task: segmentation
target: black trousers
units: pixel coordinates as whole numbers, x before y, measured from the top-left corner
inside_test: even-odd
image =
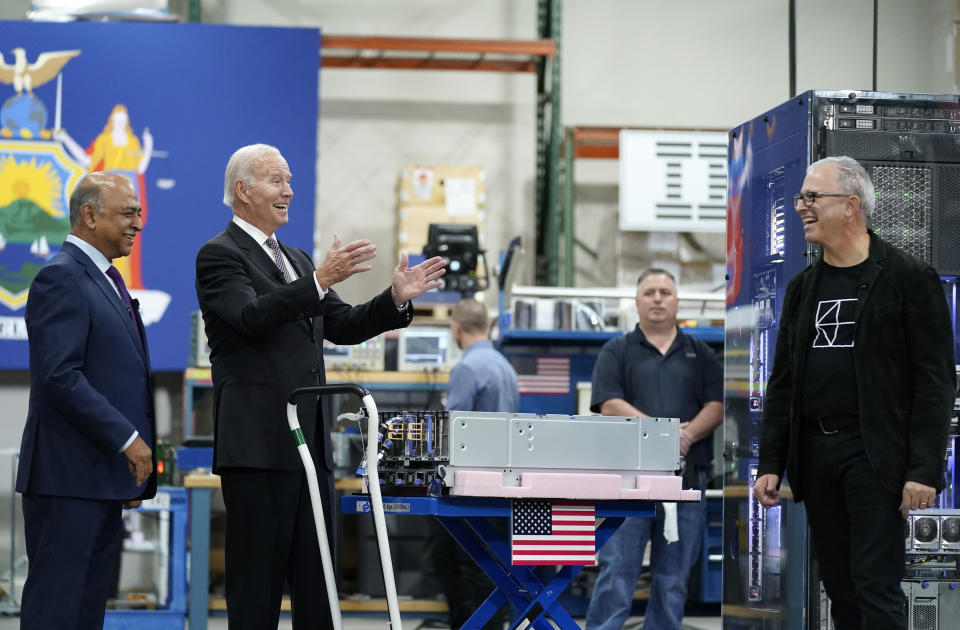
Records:
[[[221,471],[221,483],[226,510],[225,569],[228,624],[230,630],[262,630],[277,627],[285,581],[290,587],[293,629],[298,630],[330,629],[332,625],[320,554],[305,473],[247,469],[228,469]],[[333,488],[332,477],[322,468],[318,471],[321,495],[331,553],[334,549]]]
[[[825,589],[831,600],[833,618],[837,630],[904,630],[906,623],[904,596],[900,585],[905,569],[904,521],[899,511],[902,495],[885,488],[875,474],[867,457],[860,434],[856,430],[827,435],[809,430],[802,433],[801,470],[804,499],[815,551]]]

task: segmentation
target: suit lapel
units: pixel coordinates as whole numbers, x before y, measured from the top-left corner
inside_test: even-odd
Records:
[[[278,241],[281,250],[290,262],[299,278],[307,277],[314,272],[312,261],[299,250],[286,246]],[[308,317],[303,320],[310,330],[312,336],[314,324],[312,318]]]
[[[134,314],[136,318],[137,326],[137,334],[141,341],[141,348],[148,366],[150,365],[149,351],[145,329],[140,313],[139,306],[139,301],[134,297],[132,301],[134,308]]]
[[[241,228],[231,221],[228,225],[226,230],[231,236],[237,244],[239,248],[246,252],[246,258],[251,261],[266,275],[278,284],[283,284],[280,272],[272,258],[269,257],[261,245]]]
[[[306,257],[298,250],[287,246],[282,243],[279,243],[282,251],[286,257],[291,263],[299,279],[307,276],[313,272],[312,265],[309,268],[305,259]]]
[[[252,261],[263,273],[280,285],[284,284],[280,271],[273,260],[256,240],[232,221],[228,224],[227,231],[237,244],[239,248],[245,252],[247,259]],[[300,252],[287,247],[278,241],[281,250],[293,266],[299,277],[303,277],[312,272],[312,269],[303,267],[308,263],[301,258],[305,258]],[[313,322],[309,317],[303,320],[303,323],[312,333],[313,327]]]
[[[82,250],[71,243],[65,241],[60,249],[70,255],[78,264],[82,265],[87,275],[103,296],[107,303],[111,305],[113,311],[121,320],[133,343],[138,349],[142,358],[146,361],[145,343],[130,317],[125,305],[111,281],[102,273],[88,256]]]

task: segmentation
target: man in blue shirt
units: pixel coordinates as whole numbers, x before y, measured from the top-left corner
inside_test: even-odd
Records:
[[[680,420],[680,454],[685,457],[684,487],[703,490],[711,460],[713,431],[722,421],[722,368],[713,351],[704,343],[683,333],[676,326],[678,303],[675,279],[668,271],[653,268],[645,271],[639,276],[636,303],[639,319],[637,329],[607,342],[601,350],[593,371],[591,409],[604,415],[632,417],[674,417]],[[586,624],[587,630],[620,630],[629,614],[648,539],[651,543],[652,585],[644,622],[646,630],[681,630],[689,573],[699,553],[706,517],[706,505],[703,499],[699,502],[677,504],[676,516],[678,540],[669,543],[664,534],[665,513],[662,504],[657,505],[655,518],[628,518],[597,554],[601,570],[587,611]]]
[[[485,306],[473,298],[464,298],[454,308],[452,314],[452,332],[457,345],[463,352],[460,362],[452,369],[448,382],[446,408],[450,410],[498,412],[516,412],[518,407],[518,396],[517,373],[506,358],[494,348],[488,337],[488,318]]]
[[[484,304],[472,298],[464,298],[453,308],[451,326],[454,339],[463,352],[460,360],[450,373],[445,407],[449,410],[495,412],[516,412],[518,408],[518,385],[516,372],[505,357],[494,348],[488,337],[488,314]],[[484,574],[442,527],[437,527],[433,539],[432,554],[436,573],[441,583],[450,611],[450,628],[461,628],[492,589],[492,585]],[[503,619],[495,616],[485,627],[500,629]]]

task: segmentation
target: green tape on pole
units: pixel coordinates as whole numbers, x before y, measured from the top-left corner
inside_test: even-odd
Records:
[[[299,446],[305,444],[305,439],[302,431],[300,427],[298,427],[292,430],[296,445]]]

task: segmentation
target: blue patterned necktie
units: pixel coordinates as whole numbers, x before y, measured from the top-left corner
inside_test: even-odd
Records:
[[[281,273],[285,283],[290,283],[291,279],[289,274],[280,249],[277,240],[271,236],[266,241],[266,245],[272,250],[274,262]]]

